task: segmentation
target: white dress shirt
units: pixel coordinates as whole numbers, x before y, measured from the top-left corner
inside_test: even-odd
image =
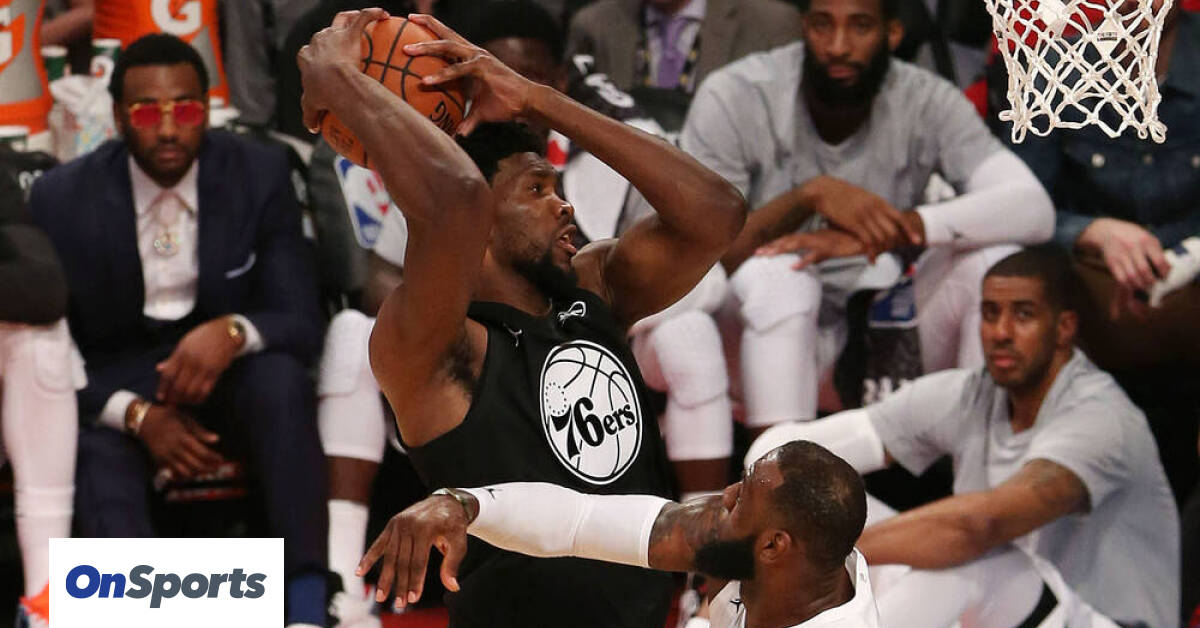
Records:
[[[133,203],[136,216],[137,239],[145,292],[144,315],[152,320],[173,321],[186,317],[195,306],[199,270],[198,255],[198,160],[194,161],[181,180],[171,189],[163,189],[130,158],[129,163]],[[120,389],[110,397],[100,415],[100,423],[119,430],[124,430],[124,417],[127,406],[139,396],[130,391]],[[250,321],[241,314],[233,314],[245,329],[245,340],[237,356],[260,351],[265,347],[262,336]],[[177,251],[169,256],[156,251],[156,242],[165,232],[171,232]]]
[[[879,618],[865,560],[855,548],[846,559],[845,567],[852,580],[855,591],[854,597],[844,604],[824,611],[792,628],[879,628]],[[711,628],[744,628],[746,618],[746,609],[740,598],[740,582],[734,580],[724,587],[713,599],[710,605]]]

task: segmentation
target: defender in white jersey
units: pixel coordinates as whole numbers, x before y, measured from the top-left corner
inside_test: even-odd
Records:
[[[918,475],[943,454],[954,457],[954,495],[867,526],[858,545],[872,565],[901,564],[927,570],[966,566],[1011,543],[1052,564],[1086,603],[1127,626],[1175,626],[1179,607],[1179,525],[1175,506],[1145,417],[1110,376],[1097,368],[1073,344],[1077,323],[1071,294],[1077,284],[1064,253],[1045,247],[1035,247],[1010,256],[991,268],[983,281],[980,334],[987,358],[987,368],[950,370],[919,378],[881,403],[810,423],[775,426],[752,445],[747,461],[793,438],[818,441],[865,473],[896,462]],[[940,604],[950,600],[936,584],[919,597],[926,604]]]
[[[713,625],[725,628],[755,628],[760,626],[878,628],[879,623],[865,562],[853,546],[866,520],[866,498],[862,480],[850,465],[820,446],[797,440],[785,444],[751,466],[741,481],[726,488],[723,494],[682,504],[644,495],[586,495],[546,483],[507,483],[475,489],[443,489],[393,518],[359,565],[360,574],[382,559],[380,587],[389,592],[396,581],[396,594],[414,602],[420,595],[430,547],[436,546],[446,554],[441,575],[448,589],[457,591],[456,570],[465,553],[468,533],[500,548],[541,557],[574,556],[668,571],[698,571],[734,583],[713,585]]]

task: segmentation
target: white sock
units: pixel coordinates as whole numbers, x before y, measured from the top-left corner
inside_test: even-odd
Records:
[[[74,487],[49,489],[17,488],[14,494],[16,517],[16,529],[23,560],[25,596],[30,598],[38,595],[48,582],[49,572],[49,539],[70,537]]]
[[[365,544],[369,513],[368,507],[364,504],[348,500],[332,499],[328,501],[329,523],[329,534],[328,545],[330,569],[340,575],[344,589],[355,598],[361,598],[363,594],[363,580],[354,573],[365,551]]]

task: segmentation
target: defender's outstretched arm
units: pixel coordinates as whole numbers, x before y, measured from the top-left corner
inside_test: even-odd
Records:
[[[394,587],[398,598],[413,602],[421,595],[430,548],[436,547],[445,554],[441,576],[448,589],[457,591],[456,570],[466,551],[466,534],[471,534],[499,548],[538,557],[572,556],[669,571],[694,571],[696,550],[716,537],[719,519],[726,513],[719,497],[710,497],[681,504],[649,495],[587,495],[549,483],[508,483],[473,489],[452,489],[439,492],[394,516],[360,563],[359,572],[364,574],[375,562],[383,561],[379,585],[381,599]]]

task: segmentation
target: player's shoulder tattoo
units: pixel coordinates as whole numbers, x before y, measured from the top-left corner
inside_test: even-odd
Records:
[[[724,511],[720,496],[711,496],[706,498],[693,500],[680,504],[669,504],[661,511],[652,528],[649,545],[649,562],[651,567],[675,570],[692,570],[696,551],[705,544],[717,538],[719,520]]]
[[[1030,461],[1023,466],[1020,473],[1044,505],[1068,512],[1085,512],[1090,510],[1090,496],[1086,487],[1077,474],[1064,466],[1049,460],[1039,458]]]

